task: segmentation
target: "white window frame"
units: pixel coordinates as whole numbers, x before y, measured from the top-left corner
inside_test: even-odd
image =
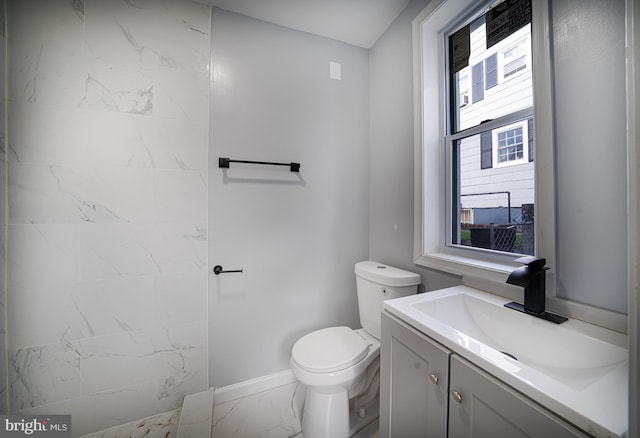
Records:
[[[528,123],[526,120],[521,122],[515,123],[501,127],[492,131],[493,167],[496,168],[500,168],[529,163],[528,132]],[[522,129],[522,137],[523,157],[519,159],[502,162],[499,161],[499,134],[517,129]]]
[[[462,12],[472,10],[478,1],[470,0],[432,0],[413,22],[414,57],[414,106],[415,182],[414,258],[415,264],[461,276],[463,283],[482,288],[515,300],[522,300],[522,289],[506,284],[506,279],[512,270],[520,266],[513,261],[513,255],[491,251],[447,245],[452,233],[444,215],[451,214],[450,204],[452,185],[445,164],[447,158],[444,146],[446,131],[446,90],[448,86],[445,66],[446,61],[443,32]],[[547,310],[608,326],[607,317],[594,308],[556,298],[556,277],[557,261],[555,217],[554,133],[553,120],[552,75],[550,46],[546,36],[550,34],[548,4],[546,0],[532,0],[532,19],[531,36],[532,56],[536,58],[536,68],[533,73],[535,135],[536,141],[535,172],[536,237],[535,253],[545,257],[547,267]],[[492,129],[490,121],[482,129]]]
[[[416,264],[460,276],[463,283],[519,301],[523,299],[523,289],[506,284],[506,279],[513,269],[521,266],[513,262],[513,255],[473,248],[447,245],[452,233],[444,215],[452,213],[450,202],[452,187],[446,165],[447,153],[444,146],[446,131],[446,104],[448,83],[443,33],[462,12],[471,10],[478,5],[476,0],[434,0],[413,20],[414,90],[414,170],[415,179],[414,202],[414,260]],[[536,58],[536,67],[533,73],[535,160],[535,199],[536,211],[535,234],[535,253],[545,258],[548,269],[546,277],[547,310],[623,332],[627,319],[608,311],[557,297],[557,267],[554,152],[554,102],[552,90],[552,59],[548,36],[551,35],[548,0],[532,0],[532,19],[531,36],[532,58]],[[483,130],[498,128],[491,121],[475,128]],[[519,118],[512,118],[513,122],[525,119],[524,114]]]

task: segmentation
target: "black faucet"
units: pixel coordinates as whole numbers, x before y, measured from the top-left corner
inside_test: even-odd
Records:
[[[524,287],[524,306],[515,302],[505,304],[506,307],[538,317],[558,324],[567,321],[567,318],[554,314],[545,311],[545,271],[550,268],[545,267],[546,259],[532,256],[524,256],[514,261],[525,265],[512,271],[506,282],[513,285]]]

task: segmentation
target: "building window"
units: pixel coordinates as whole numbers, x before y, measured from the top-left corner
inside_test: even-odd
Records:
[[[530,51],[530,43],[524,40],[519,42],[514,46],[504,51],[502,55],[503,71],[503,78],[506,79],[527,68],[527,56]]]
[[[528,152],[528,140],[527,123],[523,122],[500,129],[494,131],[492,135],[495,144],[495,148],[493,152],[494,159],[493,160],[495,167],[515,165],[529,162]]]
[[[473,213],[473,209],[462,208],[460,213],[461,223],[465,225],[470,225],[474,223]]]
[[[518,128],[503,132],[498,133],[498,145],[497,152],[498,164],[499,164],[522,160],[524,155],[523,146],[523,137],[522,128]]]
[[[465,74],[460,75],[458,82],[458,86],[459,106],[461,108],[466,106],[470,103],[469,92],[469,76],[468,72],[463,73]]]

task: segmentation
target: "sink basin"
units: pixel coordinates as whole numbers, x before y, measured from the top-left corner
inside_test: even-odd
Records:
[[[529,396],[585,430],[597,436],[602,435],[624,436],[627,428],[628,378],[628,354],[625,335],[572,319],[559,325],[503,307],[510,300],[465,286],[457,286],[452,288],[386,301],[383,308],[387,311]]]
[[[627,350],[555,324],[525,315],[504,307],[464,293],[458,293],[453,295],[414,304],[415,309],[443,322],[467,336],[516,360],[562,379],[562,383],[584,385],[590,383],[589,378],[597,380],[606,367],[613,367],[625,361],[628,356]]]

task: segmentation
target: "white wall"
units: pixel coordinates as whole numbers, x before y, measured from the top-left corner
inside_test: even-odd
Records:
[[[420,273],[426,290],[432,290],[459,284],[459,278],[447,274],[417,266],[413,262],[414,225],[413,206],[414,199],[413,76],[412,21],[428,4],[428,0],[412,0],[406,8],[371,49],[371,179],[369,221],[370,259]]]
[[[209,7],[187,1],[115,0],[66,1],[10,0],[7,5],[9,67],[8,90],[8,148],[9,194],[8,301],[9,408],[11,412],[71,414],[75,436],[179,407],[184,395],[208,388],[206,300],[207,178]]]
[[[220,10],[214,8],[212,18],[212,56],[209,213],[210,235],[209,251],[210,267],[219,264],[228,269],[244,268],[243,274],[210,275],[209,299],[210,329],[210,381],[213,386],[220,387],[288,369],[291,349],[298,337],[313,330],[334,325],[359,326],[355,286],[354,263],[368,258],[369,184],[369,52],[364,49]],[[302,163],[299,176],[286,169],[235,164],[225,171],[218,168],[218,156],[235,159]],[[329,61],[341,63],[342,80],[329,79]]]
[[[557,149],[557,205],[558,227],[557,231],[559,295],[564,298],[627,314],[627,179],[625,56],[625,5],[623,0],[556,0],[552,2]]]

